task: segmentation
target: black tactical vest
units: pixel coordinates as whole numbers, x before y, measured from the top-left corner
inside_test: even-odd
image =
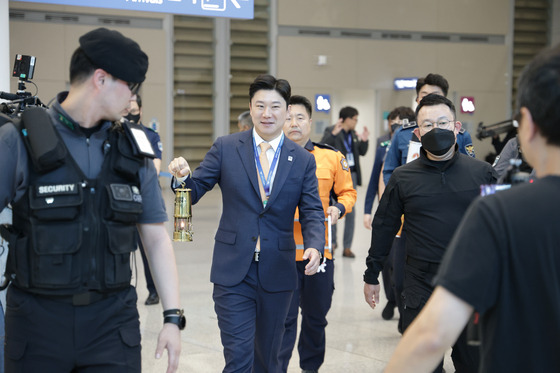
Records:
[[[87,179],[68,151],[61,165],[52,170],[42,173],[31,167],[30,180],[26,194],[13,205],[13,230],[7,267],[7,275],[16,286],[33,293],[56,296],[77,294],[92,290],[110,292],[126,288],[130,285],[132,271],[130,261],[131,253],[137,248],[136,233],[136,222],[143,209],[138,171],[144,163],[144,157],[134,155],[129,139],[120,126],[109,130],[109,137],[104,147],[106,152],[101,171],[96,179]]]

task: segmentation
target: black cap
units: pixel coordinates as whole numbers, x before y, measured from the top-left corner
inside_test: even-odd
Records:
[[[79,40],[80,46],[88,58],[98,67],[104,70],[115,77],[129,83],[142,83],[145,79],[145,75],[148,68],[148,56],[141,50],[139,45],[131,39],[124,36],[119,32],[114,30],[109,30],[105,28],[99,28],[82,35]]]

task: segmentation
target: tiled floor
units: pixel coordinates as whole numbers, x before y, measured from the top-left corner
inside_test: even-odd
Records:
[[[381,311],[386,301],[382,296],[381,307],[372,311],[364,301],[362,276],[365,268],[365,260],[370,240],[370,232],[364,228],[362,222],[363,214],[364,188],[359,188],[355,235],[353,249],[356,254],[356,259],[343,258],[340,249],[335,255],[335,289],[332,307],[328,315],[326,358],[320,372],[325,373],[382,372],[400,338],[396,318],[388,322],[381,318]],[[174,243],[181,286],[181,299],[188,321],[187,329],[182,332],[182,351],[179,372],[220,372],[223,368],[223,358],[218,326],[211,296],[212,288],[209,277],[213,240],[221,212],[221,196],[219,188],[209,193],[193,208],[195,235],[192,243]],[[138,306],[140,314],[143,349],[143,371],[151,373],[166,372],[166,354],[160,361],[154,358],[157,336],[162,322],[161,305],[147,306],[143,303],[147,296],[141,261],[138,254],[138,278],[137,282],[139,298]],[[300,372],[296,348],[292,357],[288,373]],[[170,213],[174,195],[164,186],[164,196]],[[447,372],[455,371],[447,353],[445,368]],[[172,233],[172,216],[167,230]]]

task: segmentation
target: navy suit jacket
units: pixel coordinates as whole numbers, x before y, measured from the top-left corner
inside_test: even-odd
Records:
[[[266,208],[263,205],[259,191],[258,178],[255,161],[252,130],[217,138],[201,164],[185,182],[187,188],[192,188],[192,199],[193,205],[217,183],[222,190],[223,210],[215,240],[211,273],[211,281],[216,284],[227,286],[238,285],[245,277],[251,264],[257,240],[260,235],[261,254],[259,264],[259,280],[264,289],[271,292],[295,290],[297,282],[297,278],[293,232],[295,210],[298,206],[305,247],[313,247],[323,253],[325,232],[323,207],[318,193],[315,158],[307,150],[285,137],[278,162],[278,166]]]

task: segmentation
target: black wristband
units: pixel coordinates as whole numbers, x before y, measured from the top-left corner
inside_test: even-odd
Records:
[[[163,312],[164,316],[164,324],[167,323],[171,323],[177,325],[180,330],[184,329],[186,325],[186,319],[184,315],[184,311],[181,309],[171,309]]]
[[[180,316],[184,313],[182,309],[169,309],[164,311],[163,314],[164,318],[166,316],[176,315],[174,316]]]

